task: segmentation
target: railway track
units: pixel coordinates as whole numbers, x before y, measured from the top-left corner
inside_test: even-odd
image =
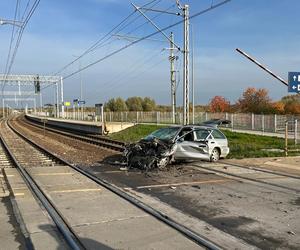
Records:
[[[46,125],[45,126],[38,124],[35,122],[30,121],[24,117],[18,119],[19,122],[24,124],[25,123],[29,126],[30,126],[42,129],[42,130],[46,129],[48,131],[65,136],[71,138],[79,140],[95,145],[105,148],[107,148],[118,152],[122,152],[124,148],[125,144],[125,143],[107,138],[103,136],[90,135],[82,133],[72,130],[72,131],[65,129],[57,129],[52,126]]]
[[[59,210],[47,194],[44,187],[37,184],[41,181],[36,182],[34,178],[27,169],[36,166],[47,168],[55,167],[62,168],[68,167],[74,169],[78,175],[83,175],[97,184],[109,190],[152,216],[180,233],[200,246],[209,249],[222,249],[220,247],[204,237],[178,223],[177,223],[167,216],[138,200],[127,193],[104,180],[100,179],[85,171],[59,158],[40,146],[36,144],[18,131],[8,122],[2,122],[1,127],[3,144],[7,153],[15,166],[19,169],[28,184],[34,192],[36,196],[40,199],[45,208],[49,208],[49,213],[54,212],[53,216],[51,215],[60,232],[64,232],[65,237],[72,249],[84,249],[84,246],[75,232],[67,219],[66,220]]]
[[[61,167],[65,165],[47,154],[39,150],[15,133],[8,125],[5,121],[1,121],[1,151],[4,159],[5,167],[16,167],[24,180],[27,184],[34,195],[39,201],[52,219],[57,228],[71,249],[86,249],[81,242],[79,237],[73,230],[69,223],[64,218],[56,207],[46,194],[35,181],[26,168],[37,166],[42,167],[61,166]]]
[[[290,178],[296,181],[300,180],[300,176],[291,175],[284,173],[276,171],[268,170],[263,169],[252,166],[245,166],[236,164],[229,163],[225,161],[223,162],[217,162],[213,167],[209,164],[193,164],[190,166],[207,171],[212,172],[233,178],[243,181],[250,181],[250,182],[262,184],[286,190],[295,192],[296,194],[300,194],[300,189],[286,186],[285,185],[269,182],[266,180],[271,179],[276,180],[276,178]],[[258,173],[266,175],[264,176],[260,176],[259,178],[249,177]],[[246,173],[237,173],[236,169],[242,169],[248,172]],[[226,170],[223,170],[225,166]]]
[[[99,136],[88,135],[78,134],[72,134],[76,131],[71,132],[63,131],[57,129],[51,128],[45,128],[52,132],[67,136],[68,137],[84,141],[89,143],[98,145],[102,147],[107,147],[116,151],[123,151],[124,143],[113,140]],[[300,177],[293,175],[277,171],[269,170],[253,166],[248,166],[236,164],[231,163],[225,160],[225,161],[217,163],[219,165],[225,164],[230,167],[238,168],[248,170],[255,172],[259,172],[276,176],[281,177],[291,178],[296,180],[300,180]],[[229,176],[242,179],[244,180],[251,181],[281,188],[285,189],[299,193],[300,189],[297,189],[283,186],[283,185],[271,183],[260,179],[256,179],[244,176],[239,175],[234,173],[229,173],[221,170],[217,170],[210,167],[211,166],[205,167],[201,166],[200,168],[207,170],[213,171],[219,174],[223,174]],[[42,126],[30,121],[21,119],[21,121],[25,122],[30,125],[38,128],[43,129],[43,126]],[[114,145],[111,147],[109,146]]]

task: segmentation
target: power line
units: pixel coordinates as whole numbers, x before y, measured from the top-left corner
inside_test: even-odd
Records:
[[[9,67],[5,73],[6,77],[10,74],[12,66],[14,62],[16,55],[17,51],[19,47],[24,30],[26,26],[36,9],[40,2],[40,0],[37,0],[33,3],[32,7],[29,12],[25,19],[23,24],[19,32],[19,34],[17,40],[12,57],[10,61]],[[4,81],[4,83],[2,87],[2,92],[5,86],[6,82],[7,81]]]
[[[107,40],[106,38],[110,35],[117,29],[121,26],[125,24],[135,13],[137,11],[134,11],[131,13],[126,17],[117,25],[102,37],[99,39],[92,45],[79,56],[63,67],[55,73],[53,74],[56,75],[60,73],[77,61],[87,54],[93,51],[98,48],[98,46],[101,46],[101,44],[99,45],[99,43],[106,39],[104,42],[105,42],[111,38],[113,36],[110,36]],[[158,1],[160,2],[163,0],[152,0],[152,1],[142,6],[146,6]],[[136,19],[135,19],[129,23],[125,25],[125,27],[122,27],[121,30],[125,29],[124,28],[134,22]],[[116,32],[119,32],[120,30],[119,31]]]
[[[103,61],[116,54],[138,43],[155,35],[161,33],[161,31],[164,31],[176,26],[184,22],[184,20],[182,20],[175,23],[150,34],[141,38],[130,43],[99,59],[78,70],[77,70],[70,74],[64,77],[63,76],[63,80],[67,79],[80,72],[87,69],[88,68]],[[196,13],[189,17],[191,18],[188,19],[192,19],[209,11],[227,3],[228,2],[232,1],[230,0],[225,0],[221,2],[210,7],[206,9]]]
[[[7,58],[6,63],[6,64],[4,72],[6,72],[8,67],[11,51],[12,48],[12,44],[14,39],[14,35],[15,25],[13,25],[12,30],[10,41],[9,49]],[[16,20],[16,18],[19,5],[19,0],[17,0],[16,5],[14,17],[14,23]]]
[[[57,75],[87,54],[95,50],[111,44],[113,42],[119,40],[117,39],[112,40],[114,41],[106,42],[114,36],[113,32],[118,28],[118,27],[120,28],[115,32],[119,32],[121,31],[141,17],[141,15],[138,16],[134,19],[125,25],[125,24],[124,23],[137,11],[134,11],[125,18],[116,26],[110,31],[91,46],[75,59],[66,65],[58,71],[52,74]],[[142,6],[144,7],[147,6],[153,3],[155,3],[150,7],[152,8],[153,7],[162,1],[163,0],[154,0]],[[143,24],[128,32],[125,34],[129,34],[135,31],[140,28],[144,25],[150,22],[148,21],[147,21],[143,23]],[[53,85],[54,84],[43,87],[41,90],[43,90]],[[154,18],[158,17],[161,14],[157,14]],[[119,26],[124,25],[123,27],[119,27]],[[172,6],[168,8],[168,9],[172,7],[173,5]],[[108,37],[107,39],[104,38]],[[108,42],[105,44],[103,43]],[[110,36],[110,37],[107,36],[111,35]],[[103,41],[102,42],[102,43],[99,42]]]
[[[132,65],[130,67],[130,71],[125,70],[120,73],[111,80],[106,82],[102,85],[102,88],[108,85],[110,87],[105,90],[107,91],[113,87],[117,87],[119,85],[119,81],[121,78],[122,80],[125,73],[127,78],[133,78],[137,77],[140,73],[141,72],[136,73],[137,69],[142,67],[153,60],[154,59],[161,53],[161,51],[157,51],[157,53],[152,54],[148,57],[146,59],[144,55],[143,54],[142,58]],[[161,60],[162,59],[158,60],[161,61]],[[134,73],[136,74],[133,74]],[[122,83],[123,85],[123,82]]]
[[[128,79],[122,82],[122,85],[128,83],[130,83],[130,80],[134,78],[135,79],[137,79],[142,76],[147,72],[149,72],[149,73],[157,67],[168,60],[168,58],[163,58],[162,60],[160,57],[158,61],[157,59],[154,63],[147,67],[142,70],[142,71],[135,74],[129,77],[131,79]],[[109,88],[103,93],[108,93],[110,89],[118,87],[121,84],[118,82],[114,82],[116,83],[109,86]],[[151,60],[154,58],[150,58]]]

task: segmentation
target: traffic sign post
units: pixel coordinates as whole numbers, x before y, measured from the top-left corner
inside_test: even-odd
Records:
[[[300,72],[289,72],[288,75],[288,92],[296,93],[300,93]]]

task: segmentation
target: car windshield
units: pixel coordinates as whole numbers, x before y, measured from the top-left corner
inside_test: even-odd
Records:
[[[176,135],[179,129],[178,127],[169,127],[167,128],[163,128],[155,131],[146,137],[145,139],[152,139],[154,137],[158,138],[162,140],[169,140],[173,139]]]

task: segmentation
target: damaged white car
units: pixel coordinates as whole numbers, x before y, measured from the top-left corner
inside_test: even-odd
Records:
[[[156,167],[163,168],[168,165],[171,161],[188,160],[203,160],[215,162],[221,158],[225,158],[229,153],[228,141],[226,137],[216,126],[220,124],[220,120],[214,120],[209,123],[201,125],[197,125],[175,126],[163,128],[155,131],[137,143],[129,144],[125,149],[124,154],[127,159],[127,163],[128,167],[136,167],[142,169],[148,169]]]

